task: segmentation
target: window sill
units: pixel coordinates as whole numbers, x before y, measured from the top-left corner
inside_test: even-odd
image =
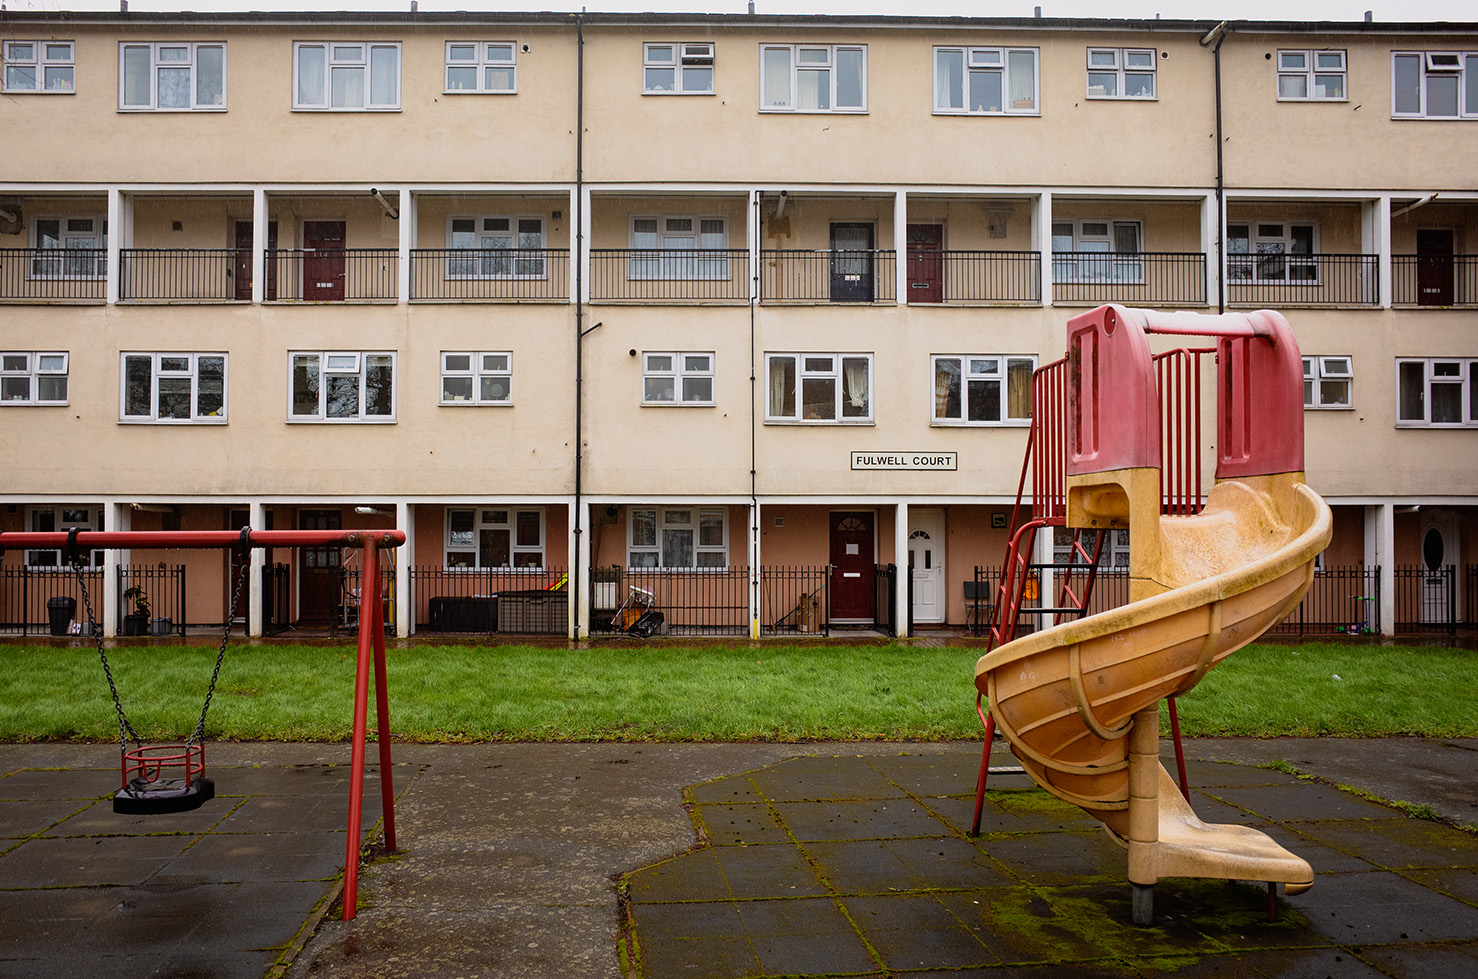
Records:
[[[444,89],[442,94],[449,95],[518,95],[517,90],[492,90],[470,89]]]
[[[985,110],[956,110],[935,108],[932,115],[944,117],[1021,117],[1025,118],[1040,117],[1042,113],[1039,109]]]
[[[717,93],[713,91],[677,91],[655,90],[644,90],[641,95],[646,96],[704,96],[713,97]]]
[[[989,428],[1018,429],[1030,428],[1032,419],[1015,419],[1007,421],[958,421],[933,419],[930,427],[945,429],[966,429]]]
[[[766,114],[811,115],[867,115],[869,110],[865,108],[811,109],[797,109],[785,107],[760,107],[759,112]]]
[[[821,419],[766,419],[763,423],[767,426],[792,427],[846,427],[873,426],[877,423],[872,419],[849,419],[843,420]]]
[[[644,408],[712,408],[716,407],[716,402],[697,402],[663,401],[657,402],[644,401],[639,404]]]
[[[131,107],[120,106],[117,111],[121,114],[180,114],[203,113],[226,113],[228,106],[222,105],[220,106],[206,106],[183,108]]]
[[[467,408],[511,408],[515,404],[511,401],[439,401],[438,407]]]

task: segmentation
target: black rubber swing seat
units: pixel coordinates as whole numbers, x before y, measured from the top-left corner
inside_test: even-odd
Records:
[[[215,796],[213,781],[208,777],[198,776],[188,781],[184,778],[151,780],[140,778],[132,779],[114,795],[113,812],[120,814],[155,815],[185,812],[195,810]]]

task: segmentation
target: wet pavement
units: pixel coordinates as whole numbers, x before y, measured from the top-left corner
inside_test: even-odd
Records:
[[[1277,898],[1278,920],[1269,923],[1266,885],[1175,879],[1156,886],[1154,927],[1131,926],[1124,854],[1092,820],[1017,776],[993,775],[980,838],[968,837],[978,744],[674,745],[635,744],[395,746],[399,854],[366,849],[355,921],[338,920],[348,794],[348,745],[224,744],[208,748],[218,797],[194,813],[149,817],[112,814],[117,751],[107,746],[0,745],[0,977],[377,977],[610,977],[906,976],[1004,979],[1115,976],[1451,977],[1478,974],[1478,836],[1365,797],[1371,793],[1459,823],[1478,823],[1478,739],[1188,741],[1194,807],[1205,820],[1253,824],[1314,865],[1317,883],[1307,894]],[[365,839],[377,837],[378,780],[368,782]],[[1317,779],[1259,766],[1280,761]]]

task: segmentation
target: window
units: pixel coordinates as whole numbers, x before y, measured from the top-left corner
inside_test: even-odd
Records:
[[[472,405],[511,405],[511,352],[442,352],[441,357],[441,404]]]
[[[761,111],[828,112],[866,112],[866,46],[761,45]]]
[[[52,507],[27,507],[27,522],[30,532],[37,533],[67,532],[75,528],[80,531],[101,531],[105,529],[103,510],[77,505],[64,505]],[[31,568],[65,568],[70,566],[61,549],[48,550],[25,550],[25,564]],[[84,567],[99,568],[103,566],[104,550],[91,550],[82,552],[82,563]]]
[[[446,42],[446,57],[445,91],[449,93],[477,93],[516,94],[516,44],[512,42]]]
[[[1478,118],[1478,52],[1392,52],[1392,116],[1397,117],[1438,119]]]
[[[643,45],[643,94],[714,94],[714,44],[706,42],[698,43],[647,43]]]
[[[1282,100],[1346,100],[1346,52],[1342,50],[1281,50],[1277,52],[1278,66],[1277,99]]]
[[[1053,280],[1059,283],[1143,283],[1144,274],[1141,256],[1142,229],[1140,221],[1084,220],[1052,221]]]
[[[75,49],[73,41],[5,41],[3,48],[3,89],[6,93],[35,93],[66,94],[75,92]]]
[[[643,405],[713,405],[714,357],[713,353],[643,353]]]
[[[768,385],[766,422],[794,421],[815,423],[872,422],[871,395],[872,354],[831,354],[766,354]]]
[[[393,422],[395,418],[394,382],[395,356],[394,352],[291,352],[290,357],[290,421],[349,422]]]
[[[197,110],[224,110],[226,106],[226,47],[220,43],[122,43],[120,47],[120,109],[144,111]]]
[[[219,353],[124,353],[122,357],[122,374],[120,420],[127,422],[209,422],[222,423],[226,422],[226,355]]]
[[[1302,360],[1304,380],[1304,408],[1347,409],[1352,407],[1352,358],[1345,356],[1304,356]]]
[[[1320,278],[1317,256],[1317,226],[1311,223],[1253,221],[1227,225],[1227,280],[1235,282],[1277,283],[1284,282],[1315,283]]]
[[[632,568],[657,568],[669,570],[723,569],[727,567],[727,511],[724,507],[641,507],[630,508],[628,527],[628,566]]]
[[[452,279],[545,279],[546,269],[544,219],[537,216],[478,216],[453,216],[448,218],[448,248],[454,252],[447,259],[447,278]],[[462,249],[470,252],[465,257],[454,253]]]
[[[1114,568],[1127,570],[1129,566],[1130,544],[1130,531],[1126,529],[1101,530],[1086,530],[1081,534],[1079,543],[1091,558],[1098,545],[1097,533],[1106,535],[1099,550],[1099,565],[1101,569]],[[1066,564],[1073,556],[1072,547],[1073,529],[1058,526],[1053,532],[1053,560],[1055,564]],[[1075,560],[1079,563],[1085,563],[1079,555]]]
[[[67,216],[63,217],[37,217],[32,222],[32,246],[34,251],[31,257],[30,276],[37,279],[99,280],[107,276],[107,224],[104,218],[97,216]]]
[[[447,508],[446,515],[445,565],[448,569],[481,569],[542,568],[544,564],[544,510],[536,508],[522,509],[492,506],[475,508],[463,507]]]
[[[2,351],[0,355],[0,405],[64,405],[68,403],[68,352]]]
[[[1478,427],[1478,401],[1473,394],[1478,384],[1478,359],[1449,358],[1397,359],[1398,402],[1397,427]]]
[[[942,355],[933,357],[933,407],[932,424],[938,426],[965,425],[1028,425],[1032,414],[1032,376],[1036,366],[1036,358],[1029,356],[1016,357],[992,355]]]
[[[665,280],[728,279],[730,275],[727,247],[726,219],[721,216],[636,216],[631,219],[630,238],[633,254],[628,259],[628,279]]]
[[[294,109],[356,111],[360,110],[395,111],[400,109],[400,73],[401,47],[399,43],[348,43],[296,42],[294,46]]]
[[[935,47],[934,52],[934,113],[939,114],[1038,114],[1038,50],[1034,48],[991,48]]]
[[[1154,49],[1088,48],[1087,53],[1087,97],[1106,99],[1142,99],[1151,100],[1156,98],[1156,53]]]

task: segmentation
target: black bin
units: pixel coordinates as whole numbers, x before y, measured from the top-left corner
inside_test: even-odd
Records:
[[[47,604],[50,632],[51,636],[64,636],[68,634],[68,628],[75,615],[77,604],[76,598],[68,596],[56,596],[48,599]]]

